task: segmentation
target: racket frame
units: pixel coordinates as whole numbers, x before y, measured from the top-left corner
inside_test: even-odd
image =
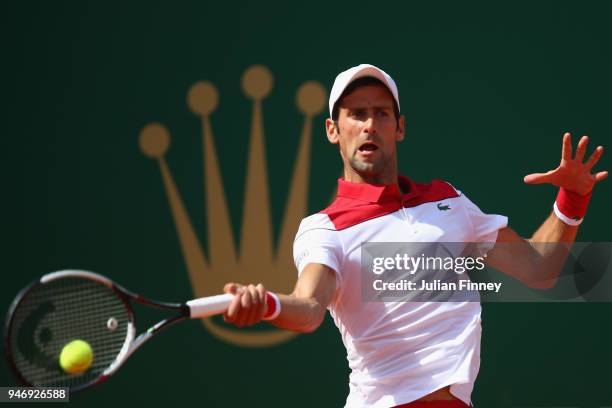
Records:
[[[31,283],[21,290],[11,304],[5,320],[4,341],[5,356],[12,370],[19,381],[26,386],[34,386],[22,376],[13,359],[10,344],[12,332],[12,324],[15,311],[30,292],[36,287],[56,280],[68,278],[79,278],[95,281],[111,289],[123,303],[126,309],[128,316],[126,340],[116,358],[98,377],[86,383],[69,388],[71,393],[80,391],[105,381],[117,371],[132,354],[154,335],[166,328],[180,321],[190,318],[190,307],[185,303],[175,303],[163,302],[149,299],[128,290],[104,276],[92,272],[81,270],[62,270],[46,274]],[[178,311],[178,314],[161,320],[136,337],[136,327],[132,301],[150,307],[163,310]]]

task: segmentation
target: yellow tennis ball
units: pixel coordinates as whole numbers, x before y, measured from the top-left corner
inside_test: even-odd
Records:
[[[86,341],[78,339],[80,340],[74,340],[66,344],[63,348],[60,354],[59,361],[60,365],[65,372],[72,374],[76,374],[81,373],[89,369],[93,361],[93,352],[91,346]]]

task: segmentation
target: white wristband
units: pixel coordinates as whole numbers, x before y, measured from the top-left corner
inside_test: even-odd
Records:
[[[266,294],[271,296],[274,300],[276,306],[273,314],[269,316],[265,317],[263,317],[263,320],[274,320],[280,313],[281,309],[281,305],[279,297],[275,293],[268,291]]]

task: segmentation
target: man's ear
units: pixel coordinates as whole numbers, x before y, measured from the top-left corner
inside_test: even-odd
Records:
[[[405,116],[401,115],[398,121],[398,124],[396,134],[396,141],[398,141],[398,142],[403,140],[405,136]]]
[[[338,144],[339,142],[339,135],[338,131],[339,131],[337,122],[333,121],[333,120],[328,118],[325,123],[326,127],[326,134],[328,139],[330,143],[334,144]]]

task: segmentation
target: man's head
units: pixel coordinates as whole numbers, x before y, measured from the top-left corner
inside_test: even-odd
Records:
[[[404,119],[399,112],[399,98],[395,82],[383,71],[371,65],[363,64],[340,73],[335,81],[330,94],[329,108],[331,118],[326,121],[327,137],[331,143],[338,144],[344,165],[344,176],[347,181],[363,181],[386,184],[395,183],[397,179],[396,143],[404,138]]]

